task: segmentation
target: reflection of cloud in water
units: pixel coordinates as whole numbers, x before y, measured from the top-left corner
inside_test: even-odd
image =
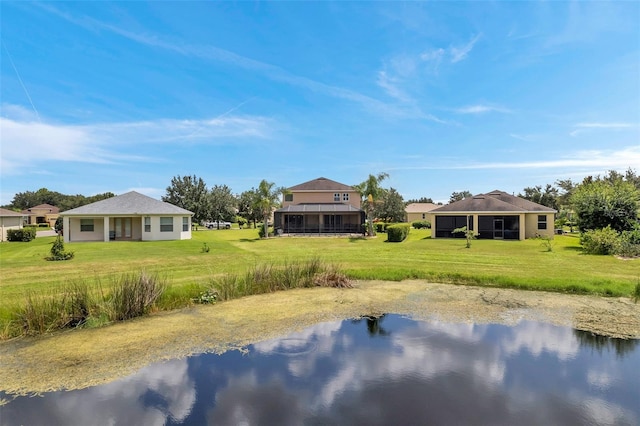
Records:
[[[183,421],[190,413],[196,398],[195,387],[187,372],[188,366],[186,358],[149,366],[141,370],[135,375],[119,381],[96,387],[78,391],[53,393],[45,399],[45,406],[37,410],[23,410],[20,414],[22,424],[86,425],[101,424],[131,424],[158,425],[165,424],[169,417],[178,422]],[[154,404],[149,404],[149,400],[153,400]]]
[[[516,327],[511,328],[510,336],[502,340],[501,347],[507,354],[513,355],[523,350],[525,350],[537,358],[544,352],[556,355],[559,359],[564,361],[574,358],[579,349],[579,344],[572,330],[567,327],[560,327],[548,324],[529,322],[522,322]]]

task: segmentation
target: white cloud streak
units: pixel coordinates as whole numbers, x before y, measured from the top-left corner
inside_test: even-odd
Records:
[[[465,45],[461,47],[450,47],[449,52],[451,55],[451,62],[456,63],[464,60],[471,51],[482,35],[482,33],[479,33],[473,38]]]
[[[480,114],[490,112],[511,113],[512,111],[506,108],[480,104],[476,104],[478,105],[473,105],[456,109],[454,111],[460,114]]]
[[[617,130],[633,128],[637,127],[637,125],[632,123],[618,122],[582,122],[574,125],[574,130],[570,131],[570,136],[574,137],[580,134],[591,131],[599,129],[606,129]]]
[[[0,164],[2,168],[2,174],[18,174],[43,161],[57,161],[105,164],[140,161],[158,161],[150,157],[127,154],[125,152],[131,145],[184,144],[218,144],[229,143],[228,139],[260,139],[269,138],[271,120],[261,117],[230,116],[207,119],[163,119],[148,121],[86,124],[82,125],[69,125],[31,120],[23,118],[0,117],[0,132],[2,136],[2,150],[0,154]],[[47,158],[31,155],[34,152],[47,152]],[[20,113],[21,108],[12,108]]]
[[[439,166],[391,167],[386,170],[441,170],[445,169],[449,170],[453,169],[460,170],[479,170],[486,169],[490,170],[521,169],[561,169],[578,168],[596,170],[624,170],[635,165],[640,164],[640,146],[631,146],[616,151],[612,150],[600,150],[580,151],[566,155],[562,158],[554,160],[545,160],[526,162],[497,162],[479,163],[459,164],[459,161],[449,164],[443,164]]]

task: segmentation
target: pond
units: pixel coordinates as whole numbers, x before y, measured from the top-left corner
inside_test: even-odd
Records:
[[[206,354],[150,365],[131,376],[111,383],[82,390],[53,392],[34,397],[14,397],[1,394],[0,424],[5,425],[131,425],[174,424],[197,425],[322,425],[483,424],[502,425],[525,424],[595,424],[640,425],[640,341],[612,339],[540,322],[523,321],[514,326],[418,321],[397,315],[385,315],[377,318],[321,323],[297,333],[219,355]]]

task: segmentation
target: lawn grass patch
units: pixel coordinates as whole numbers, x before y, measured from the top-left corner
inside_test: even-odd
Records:
[[[212,282],[220,279],[221,298],[239,297],[255,290],[277,291],[282,288],[290,288],[308,279],[297,267],[319,258],[324,265],[340,265],[340,272],[349,278],[396,281],[419,279],[436,282],[600,295],[634,297],[637,291],[639,259],[623,260],[610,256],[587,255],[583,253],[577,234],[561,235],[554,238],[552,251],[548,251],[537,239],[523,241],[475,240],[471,248],[465,248],[465,241],[458,239],[433,239],[429,229],[413,229],[404,242],[397,244],[385,243],[385,236],[373,238],[320,237],[285,237],[260,239],[256,229],[235,229],[222,231],[193,231],[191,240],[174,241],[132,242],[117,241],[105,242],[70,243],[67,248],[74,251],[76,257],[64,262],[45,262],[55,237],[39,237],[28,243],[0,243],[0,332],[6,339],[8,329],[16,328],[15,307],[23,305],[27,295],[52,295],[63,293],[68,285],[81,277],[90,295],[111,293],[114,278],[144,270],[166,277],[166,288],[155,301],[151,310],[173,309],[208,300]],[[84,326],[106,322],[104,313],[89,316]],[[288,264],[275,281],[261,278]],[[202,247],[206,244],[210,251],[203,253]]]

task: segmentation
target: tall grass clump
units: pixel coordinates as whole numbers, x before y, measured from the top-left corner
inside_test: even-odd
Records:
[[[161,296],[167,287],[167,282],[156,274],[149,274],[144,271],[138,273],[124,274],[114,282],[111,292],[106,301],[109,309],[109,318],[113,321],[119,321],[134,318],[148,313],[153,305]]]
[[[28,292],[25,297],[25,303],[17,312],[16,319],[22,330],[21,334],[28,335],[38,335],[61,329],[82,326],[87,320],[95,303],[86,284],[82,282],[78,282],[65,286],[60,292],[45,294],[33,292]],[[17,333],[13,330],[12,334]]]
[[[282,264],[270,263],[256,265],[242,274],[227,274],[217,277],[213,277],[210,281],[210,286],[217,294],[219,300],[223,301],[251,295],[267,293],[298,288],[306,288],[318,286],[351,287],[351,283],[337,266],[325,264],[320,258],[312,258],[303,262],[293,263],[286,261]]]

